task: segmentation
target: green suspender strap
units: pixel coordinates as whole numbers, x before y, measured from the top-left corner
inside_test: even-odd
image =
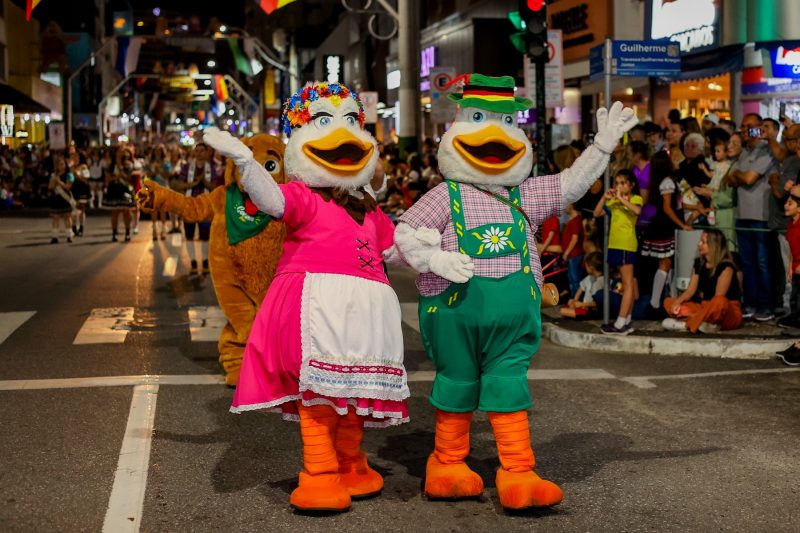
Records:
[[[521,200],[518,187],[508,187],[509,199],[491,193],[482,189],[477,189],[495,198],[499,201],[509,206],[514,222],[510,223],[494,223],[486,224],[473,228],[467,228],[464,215],[459,182],[447,180],[449,193],[451,214],[460,252],[472,257],[481,258],[499,257],[512,254],[519,254],[520,258],[521,268],[526,274],[530,272],[530,261],[526,228],[526,217],[521,209]]]

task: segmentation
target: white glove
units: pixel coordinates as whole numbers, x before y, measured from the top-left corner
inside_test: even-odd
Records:
[[[226,131],[222,131],[215,127],[211,127],[203,130],[203,142],[221,154],[230,159],[239,167],[245,166],[248,161],[253,160],[252,150],[239,140]]]
[[[466,283],[473,275],[474,265],[469,256],[458,252],[437,251],[430,257],[430,272],[431,272],[454,283]]]
[[[597,124],[597,131],[594,141],[594,146],[607,154],[611,154],[624,134],[637,124],[638,120],[631,108],[624,108],[621,102],[617,101],[612,104],[610,111],[605,108],[598,109],[596,114]]]

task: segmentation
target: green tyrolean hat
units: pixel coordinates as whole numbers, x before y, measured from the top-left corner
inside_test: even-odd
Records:
[[[462,94],[449,94],[448,98],[462,107],[473,107],[499,113],[512,113],[529,109],[533,106],[531,99],[514,96],[515,83],[514,78],[510,76],[493,77],[475,73],[458,77],[452,83],[463,77],[464,83]]]

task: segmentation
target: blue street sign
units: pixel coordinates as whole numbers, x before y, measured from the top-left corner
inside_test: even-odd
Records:
[[[681,68],[680,47],[678,43],[665,40],[635,41],[620,40],[612,42],[612,57],[611,74],[617,76],[632,76],[673,78],[680,74]],[[590,50],[590,73],[592,80],[603,76],[604,45],[598,45]]]

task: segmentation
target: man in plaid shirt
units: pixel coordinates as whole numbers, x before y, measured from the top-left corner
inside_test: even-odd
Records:
[[[517,112],[531,107],[530,100],[514,96],[514,78],[466,74],[463,93],[448,96],[459,104],[455,122],[442,139],[439,151],[440,171],[447,180],[433,189],[401,216],[395,235],[396,248],[407,262],[418,271],[420,330],[426,350],[438,370],[429,401],[437,408],[435,448],[427,462],[425,491],[428,497],[449,499],[481,495],[484,482],[463,462],[469,451],[469,430],[472,411],[479,409],[487,412],[495,434],[501,466],[495,478],[501,505],[511,509],[556,505],[564,496],[557,484],[541,479],[533,470],[535,462],[530,443],[527,410],[531,404],[526,372],[541,339],[541,298],[542,274],[534,234],[544,220],[561,212],[563,206],[580,198],[607,166],[611,153],[624,133],[637,123],[632,111],[619,104],[597,112],[598,130],[594,142],[570,168],[558,175],[529,178],[532,162],[532,147],[516,122]]]

